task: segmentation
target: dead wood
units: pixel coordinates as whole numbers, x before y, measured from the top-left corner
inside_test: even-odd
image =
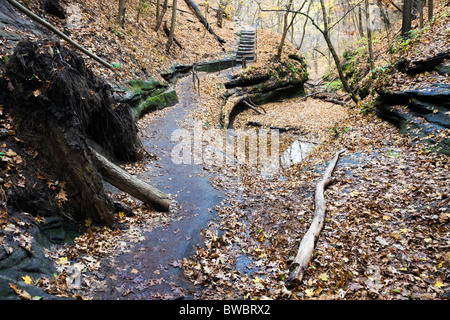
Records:
[[[108,68],[114,70],[113,66],[88,50],[75,41],[70,38],[62,32],[46,21],[39,17],[16,1],[14,0],[6,0],[13,6],[34,21],[40,24],[46,28],[51,31],[59,37],[65,40],[90,57]]]
[[[162,211],[168,211],[171,203],[169,196],[150,185],[136,178],[118,166],[111,162],[92,148],[90,148],[90,152],[97,165],[102,176],[105,180],[122,191],[126,192],[147,204],[152,205],[155,210]]]
[[[220,45],[223,51],[225,51],[225,49],[222,45],[226,42],[222,38],[217,35],[212,28],[209,23],[203,15],[197,5],[191,0],[185,0],[185,2],[191,10],[192,10],[199,20],[205,27],[208,32],[212,34]]]
[[[307,232],[302,239],[296,256],[291,265],[291,270],[287,282],[287,284],[291,286],[301,282],[312,258],[316,242],[323,227],[326,209],[326,202],[324,196],[324,191],[331,182],[331,175],[335,167],[339,157],[345,150],[337,151],[332,161],[329,164],[321,180],[317,183],[315,193],[315,211],[313,220]]]

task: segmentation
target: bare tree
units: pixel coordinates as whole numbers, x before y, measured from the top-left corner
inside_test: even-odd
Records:
[[[173,0],[172,10],[172,14],[171,25],[167,43],[166,46],[166,51],[168,52],[173,42],[174,36],[174,32],[176,24],[176,18],[177,4],[177,0]]]

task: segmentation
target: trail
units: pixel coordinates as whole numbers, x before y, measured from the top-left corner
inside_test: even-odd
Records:
[[[192,255],[195,251],[195,246],[201,243],[201,229],[207,227],[208,223],[216,217],[215,206],[220,204],[224,194],[214,189],[209,182],[210,174],[204,170],[202,165],[188,164],[175,165],[171,158],[171,153],[177,142],[171,142],[171,136],[174,131],[187,124],[193,124],[193,120],[189,115],[189,111],[197,107],[196,101],[197,97],[190,76],[179,80],[179,104],[158,112],[164,112],[163,116],[154,118],[145,122],[145,126],[140,133],[145,150],[158,156],[156,164],[140,175],[141,179],[172,195],[176,202],[175,212],[171,212],[170,223],[157,227],[150,231],[145,231],[141,234],[146,238],[132,247],[130,251],[109,260],[104,267],[108,291],[99,294],[95,299],[174,299],[184,297],[188,299],[195,298],[195,293],[200,288],[194,288],[190,282],[184,277],[182,269],[178,267],[176,262]],[[135,269],[134,273],[130,271]]]

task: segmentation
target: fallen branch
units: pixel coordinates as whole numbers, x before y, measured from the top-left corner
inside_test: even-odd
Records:
[[[322,178],[316,186],[315,195],[315,211],[313,220],[307,232],[302,239],[296,256],[291,265],[291,270],[287,282],[290,287],[298,283],[302,280],[312,258],[316,242],[323,227],[326,209],[326,202],[324,198],[324,191],[331,182],[331,175],[335,167],[339,157],[345,150],[336,152],[335,156],[328,166]]]
[[[108,68],[114,70],[114,67],[109,63],[105,61],[96,55],[92,53],[82,46],[73,40],[57,29],[52,25],[41,18],[20,4],[16,1],[12,0],[5,0],[17,9],[26,15],[34,21],[42,25],[54,33],[59,37],[65,40],[90,57]]]
[[[128,193],[147,204],[152,205],[155,210],[162,211],[168,211],[171,203],[169,196],[159,190],[136,178],[118,166],[114,164],[107,159],[92,148],[90,148],[91,154],[96,163],[103,178],[114,186],[123,191]]]
[[[213,35],[220,45],[223,51],[225,51],[225,49],[222,45],[226,42],[225,41],[215,33],[209,23],[203,15],[197,5],[191,0],[185,0],[185,2],[191,10],[192,10],[199,20],[205,27],[207,31]]]
[[[243,101],[243,102],[246,106],[250,108],[259,114],[261,114],[262,116],[263,113],[253,106],[248,102],[244,100]]]

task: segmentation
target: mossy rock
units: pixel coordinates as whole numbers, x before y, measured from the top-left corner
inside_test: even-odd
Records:
[[[145,114],[157,111],[175,104],[179,101],[177,93],[175,89],[169,89],[171,90],[160,92],[158,90],[158,94],[147,97],[141,101],[137,106],[133,108],[134,115],[136,119],[142,118]]]

